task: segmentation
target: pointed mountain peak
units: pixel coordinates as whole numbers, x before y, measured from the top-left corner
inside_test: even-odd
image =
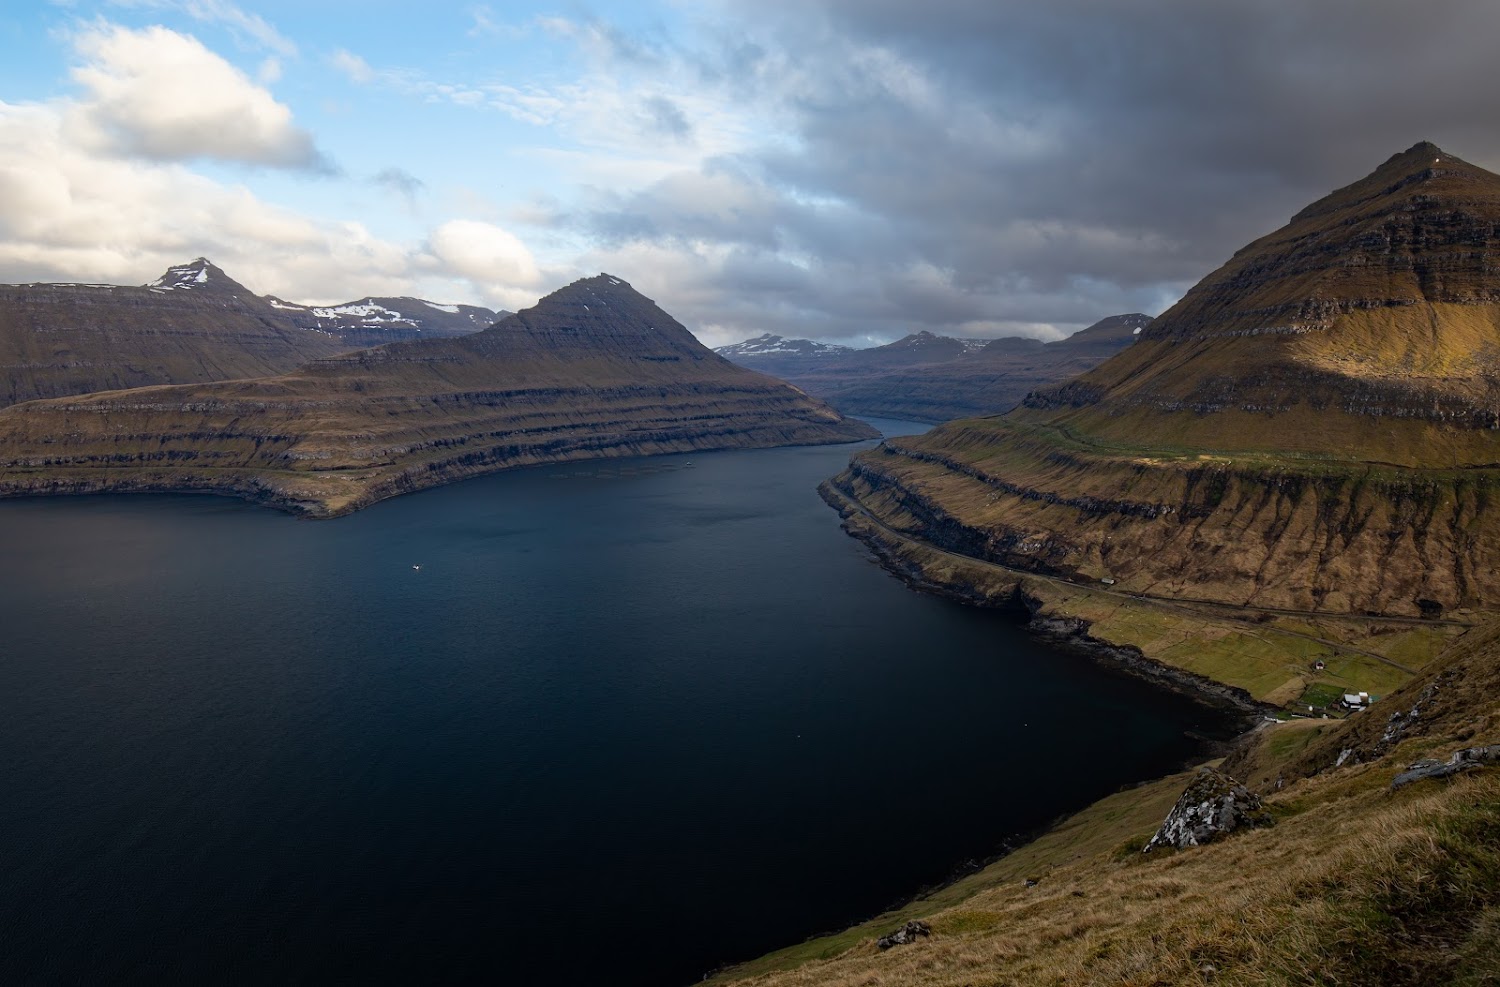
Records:
[[[1389,158],[1367,176],[1312,203],[1295,215],[1291,223],[1332,218],[1336,222],[1347,222],[1351,216],[1390,209],[1420,196],[1425,200],[1448,199],[1465,202],[1477,199],[1493,201],[1500,197],[1500,177],[1445,151],[1431,142],[1423,141]]]
[[[470,338],[475,346],[487,346],[504,337],[512,343],[524,336],[557,355],[568,353],[578,357],[608,351],[621,356],[649,359],[699,359],[709,353],[683,325],[624,280],[607,274],[577,280],[541,298],[536,304],[509,316]]]
[[[1319,337],[1349,313],[1406,310],[1425,303],[1479,304],[1500,301],[1491,259],[1500,247],[1500,177],[1424,141],[1390,158],[1365,177],[1310,204],[1281,228],[1245,246],[1225,265],[1208,276],[1141,333],[1143,339],[1227,338],[1249,336]],[[1385,345],[1373,338],[1346,342],[1374,352]],[[1381,330],[1380,339],[1394,340],[1391,329]]]
[[[223,270],[204,257],[200,256],[185,264],[170,267],[163,275],[144,286],[158,291],[175,290],[199,291],[216,290],[243,293],[247,290],[225,274]]]
[[[1368,176],[1325,197],[1276,230],[1247,245],[1141,332],[1138,343],[1082,377],[1027,398],[1030,409],[1089,408],[1110,440],[1147,446],[1167,435],[1174,448],[1290,450],[1394,464],[1444,468],[1499,462],[1494,435],[1495,382],[1500,364],[1500,290],[1492,260],[1500,253],[1500,177],[1424,143],[1388,160]]]

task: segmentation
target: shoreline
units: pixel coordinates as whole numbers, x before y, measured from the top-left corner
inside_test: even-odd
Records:
[[[0,500],[31,498],[41,499],[117,494],[183,494],[221,496],[272,509],[306,520],[330,520],[346,516],[386,500],[475,478],[521,469],[599,461],[702,453],[857,444],[878,440],[878,434],[860,438],[830,438],[822,441],[725,443],[687,439],[664,443],[646,442],[577,450],[580,454],[538,455],[505,462],[465,462],[460,459],[411,464],[394,471],[332,471],[324,473],[236,469],[218,471],[164,470],[141,468],[36,471],[0,469]]]
[[[921,887],[878,913],[850,921],[844,927],[814,934],[761,956],[723,964],[704,973],[704,982],[737,983],[734,971],[787,950],[843,936],[883,920],[894,926],[898,916],[1000,863],[1060,830],[1102,802],[1132,791],[1150,788],[1219,760],[1247,743],[1267,726],[1265,715],[1282,707],[1255,699],[1248,691],[1153,659],[1136,646],[1114,643],[1091,635],[1091,623],[1081,618],[1046,613],[1047,602],[1026,590],[1024,574],[1016,573],[1014,583],[998,588],[982,586],[971,580],[943,580],[913,558],[903,556],[899,542],[872,524],[849,523],[862,515],[855,502],[829,479],[818,484],[819,497],[840,515],[843,531],[866,547],[872,561],[914,591],[928,593],[971,606],[1010,611],[1023,618],[1028,632],[1058,647],[1196,702],[1233,725],[1233,734],[1223,739],[1194,734],[1202,749],[1172,771],[1139,779],[1027,832],[1008,834],[999,840],[1000,851],[981,860],[971,858],[955,863],[948,877]]]
[[[1027,575],[1015,573],[1011,582],[985,587],[972,580],[943,580],[935,577],[930,568],[901,554],[901,546],[886,532],[870,524],[850,523],[861,515],[853,500],[827,479],[817,488],[824,502],[840,514],[845,532],[866,546],[877,564],[912,588],[969,605],[995,609],[1011,609],[1028,615],[1027,630],[1057,645],[1175,693],[1186,696],[1213,709],[1246,718],[1248,732],[1250,723],[1281,707],[1257,699],[1246,690],[1154,659],[1137,646],[1114,642],[1092,635],[1092,624],[1083,618],[1049,612],[1047,602],[1026,587]],[[969,560],[978,566],[983,560]]]

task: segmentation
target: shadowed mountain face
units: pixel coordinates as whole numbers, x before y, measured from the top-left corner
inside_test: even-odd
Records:
[[[1305,609],[1434,615],[1448,608],[1500,604],[1500,519],[1491,508],[1500,479],[1500,178],[1424,142],[1391,158],[1371,175],[1314,203],[1277,231],[1247,246],[1143,331],[1138,342],[1081,378],[1036,392],[1004,418],[958,422],[859,456],[838,483],[911,531],[934,533],[962,550],[1018,568],[1090,581],[1109,578],[1127,591]]]
[[[322,310],[259,297],[202,257],[140,287],[67,284],[0,285],[0,406],[36,399],[168,383],[190,383],[269,376],[289,371],[308,361],[361,346],[429,335],[454,335],[483,329],[497,318],[490,310],[466,306],[440,306],[414,299],[372,299]]]
[[[14,493],[100,490],[197,489],[230,491],[314,515],[338,514],[398,493],[516,465],[614,455],[854,441],[878,434],[779,381],[735,366],[703,347],[684,327],[620,279],[604,275],[574,283],[482,332],[461,337],[394,344],[317,361],[276,378],[154,388],[33,403],[0,411],[0,491]]]
[[[933,422],[1008,411],[1035,388],[1058,382],[1087,371],[1134,341],[1136,332],[1151,321],[1147,316],[1134,314],[1110,317],[1064,340],[1045,344],[1033,338],[1009,337],[990,341],[939,336],[925,331],[883,346],[857,350],[840,347],[811,350],[811,341],[764,337],[715,350],[735,362],[778,376],[825,400],[843,412]]]

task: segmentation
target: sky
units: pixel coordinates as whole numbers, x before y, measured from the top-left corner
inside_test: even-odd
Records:
[[[253,290],[300,302],[334,303],[377,293],[516,309],[575,279],[605,271],[632,283],[713,346],[768,332],[866,346],[923,330],[955,335],[1058,337],[1114,313],[1162,311],[1243,244],[1282,225],[1297,209],[1423,138],[1483,167],[1500,170],[1500,6],[1488,0],[1047,0],[652,0],[587,3],[397,3],[392,0],[8,0],[0,14],[0,282],[65,281],[143,284],[171,265],[205,255]]]

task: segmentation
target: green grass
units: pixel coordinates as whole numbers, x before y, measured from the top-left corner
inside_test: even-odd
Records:
[[[1345,687],[1341,685],[1320,681],[1314,683],[1308,687],[1297,701],[1300,706],[1327,707],[1337,704],[1345,693]]]

